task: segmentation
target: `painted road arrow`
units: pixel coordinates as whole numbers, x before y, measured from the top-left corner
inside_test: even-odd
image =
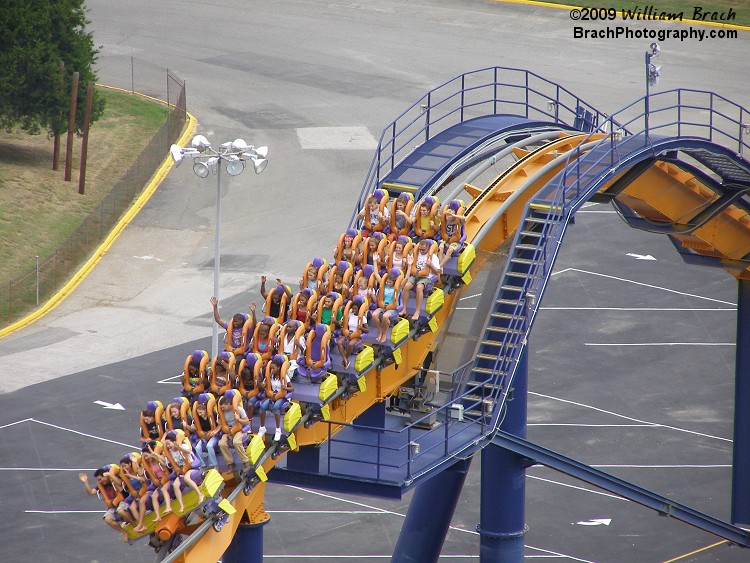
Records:
[[[646,255],[642,255],[634,253],[628,253],[625,255],[635,258],[639,260],[649,260],[656,261],[657,259],[651,255],[650,254]]]
[[[576,525],[591,526],[597,526],[602,525],[609,526],[612,520],[613,519],[592,519],[588,521],[582,521],[576,522]]]
[[[125,408],[119,403],[114,403],[114,404],[103,401],[98,400],[93,402],[96,404],[103,406],[105,409],[120,410],[125,410]]]

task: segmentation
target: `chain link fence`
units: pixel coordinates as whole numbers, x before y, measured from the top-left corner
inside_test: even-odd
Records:
[[[138,84],[143,90],[137,90],[135,79],[135,61],[131,59],[131,83],[112,85],[134,93],[138,92],[167,101],[170,111],[166,120],[122,177],[94,210],[86,216],[80,225],[51,256],[36,258],[36,264],[26,273],[14,279],[0,281],[0,329],[34,310],[60,288],[103,240],[141,192],[163,161],[171,146],[180,136],[187,118],[185,88],[184,81],[168,70],[155,68],[147,63],[139,64],[144,70]],[[162,85],[166,84],[166,94],[161,87],[153,86],[160,73]],[[150,88],[145,86],[145,82],[151,84]]]

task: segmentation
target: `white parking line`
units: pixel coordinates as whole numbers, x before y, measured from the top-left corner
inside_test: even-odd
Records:
[[[714,439],[731,443],[733,439],[724,438],[682,428],[641,420],[586,404],[570,400],[534,392],[528,390],[528,394],[569,404],[593,410],[599,412],[646,425],[650,425],[673,430]]]
[[[571,271],[614,280],[629,283],[640,286],[659,290],[684,296],[730,305],[736,307],[735,303],[730,302],[704,296],[683,292],[676,290],[624,278],[576,268],[568,268],[555,273],[558,274]]]
[[[594,490],[549,479],[547,479],[527,474],[527,478],[544,482],[564,487],[608,497],[626,502],[630,502],[630,500],[610,493]]]
[[[584,343],[585,346],[735,346],[735,343],[731,342],[725,343],[697,342],[644,342],[640,343]]]
[[[9,427],[26,422],[33,421],[33,419],[32,418],[28,418],[26,419],[25,419],[10,423],[0,426],[0,429],[8,428]]]
[[[26,472],[30,471],[53,472],[82,472],[95,471],[97,468],[46,468],[24,467],[0,467],[0,471],[21,471]]]
[[[157,381],[158,384],[174,384],[181,385],[181,383],[179,380],[181,378],[182,374],[181,374],[174,376]],[[174,380],[178,378],[178,381],[171,381]]]
[[[30,421],[39,424],[51,427],[83,436],[106,442],[123,446],[135,449],[140,450],[140,446],[136,446],[104,438],[90,434],[67,428],[53,424],[31,418]]]
[[[687,312],[703,312],[705,311],[710,312],[717,311],[736,312],[736,307],[708,308],[660,308],[638,307],[554,307],[556,306],[546,307],[542,306],[540,310],[581,311],[634,311],[659,312],[664,311]]]
[[[370,509],[378,513],[388,514],[405,518],[404,514],[383,509],[318,491],[308,489],[293,485],[286,485],[287,487],[308,493]],[[527,545],[526,548],[542,552],[555,557],[563,558],[584,563],[594,563],[590,561]],[[346,558],[354,556],[341,555],[333,556],[329,555],[325,556],[309,555],[264,555],[264,558],[320,558],[324,557],[329,558]],[[453,526],[449,526],[450,530],[462,532],[474,535],[480,535],[476,530],[469,530]],[[624,500],[626,500],[609,494],[591,490],[590,492]],[[456,555],[453,556],[440,554],[440,558],[451,557],[467,557]],[[381,557],[381,556],[356,556],[356,558]],[[586,490],[579,487],[575,487],[561,483],[559,485]],[[392,555],[383,556],[392,559]]]

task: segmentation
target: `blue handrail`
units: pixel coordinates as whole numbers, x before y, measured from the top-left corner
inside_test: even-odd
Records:
[[[356,215],[363,205],[366,195],[379,187],[383,179],[415,148],[448,128],[477,117],[498,114],[511,114],[572,126],[583,110],[591,113],[593,123],[603,123],[608,117],[560,85],[527,70],[503,67],[490,67],[461,74],[427,92],[383,129],[349,225],[354,227]]]

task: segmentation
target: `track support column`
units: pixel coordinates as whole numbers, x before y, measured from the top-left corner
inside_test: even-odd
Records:
[[[228,548],[223,555],[221,559],[222,563],[262,563],[263,559],[263,527],[269,522],[270,518],[256,523],[241,523],[237,529]]]
[[[735,398],[732,487],[731,514],[732,523],[739,526],[750,526],[750,280],[739,279],[738,285],[737,324],[735,379]]]
[[[471,462],[470,458],[455,463],[416,488],[392,556],[392,563],[422,563],[437,562]]]
[[[481,493],[480,522],[476,529],[480,534],[480,563],[524,563],[524,536],[527,530],[525,523],[525,471],[529,464],[529,460],[490,442],[481,452]],[[507,409],[500,429],[523,438],[526,438],[527,390],[527,376],[528,368],[526,347],[521,355],[513,381],[512,400],[510,394],[506,401]]]

